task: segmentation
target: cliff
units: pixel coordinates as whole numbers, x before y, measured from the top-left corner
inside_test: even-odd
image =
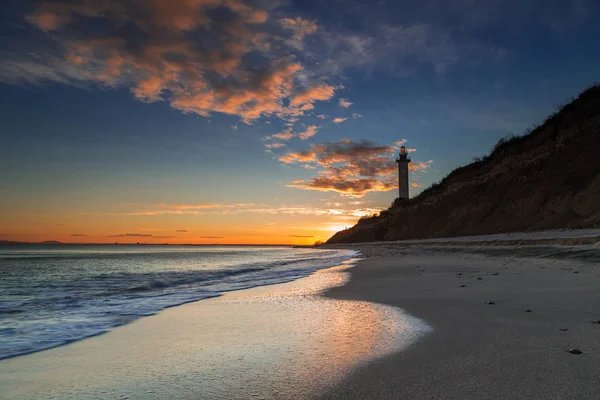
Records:
[[[353,227],[337,233],[326,243],[340,243],[429,238],[566,228],[589,228],[600,227],[600,85],[595,85],[551,116],[541,125],[526,135],[501,140],[488,156],[453,171],[439,183],[433,185],[411,200],[396,200],[389,209],[374,217],[362,219]]]

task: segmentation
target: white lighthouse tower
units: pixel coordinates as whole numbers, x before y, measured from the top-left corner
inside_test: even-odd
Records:
[[[399,158],[395,161],[398,163],[399,183],[399,199],[409,199],[409,193],[408,164],[412,161],[408,158],[405,146],[401,146],[400,151]]]

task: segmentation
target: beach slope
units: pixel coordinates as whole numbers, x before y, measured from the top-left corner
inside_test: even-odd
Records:
[[[326,399],[600,399],[600,325],[590,322],[600,319],[600,270],[596,264],[560,260],[486,256],[416,248],[355,245],[368,257],[353,268],[351,281],[347,285],[332,289],[326,296],[338,299],[371,301],[400,307],[417,317],[425,320],[434,330],[409,349],[375,361],[351,375],[341,384],[324,395]],[[582,354],[570,354],[568,349],[581,349]]]

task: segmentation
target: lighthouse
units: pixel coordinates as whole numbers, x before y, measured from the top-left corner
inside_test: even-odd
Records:
[[[398,163],[399,183],[399,199],[409,199],[409,192],[408,169],[408,164],[412,161],[408,158],[405,146],[401,146],[400,151],[399,158],[395,161]]]

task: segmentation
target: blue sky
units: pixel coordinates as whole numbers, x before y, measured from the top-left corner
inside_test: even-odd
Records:
[[[116,234],[153,230],[168,232],[143,238],[177,242],[215,240],[264,243],[324,239],[336,228],[351,224],[359,216],[388,206],[396,195],[393,157],[401,143],[412,149],[412,196],[474,157],[485,154],[503,136],[522,133],[598,79],[600,60],[598,48],[600,5],[594,1],[503,1],[437,0],[416,2],[187,0],[167,1],[12,1],[3,7],[0,46],[0,168],[5,172],[0,179],[0,232],[5,238],[103,241]],[[174,229],[185,221],[191,229]]]

